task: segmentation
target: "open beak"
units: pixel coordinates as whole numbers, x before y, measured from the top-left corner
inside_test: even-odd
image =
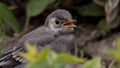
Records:
[[[66,22],[62,24],[61,23],[61,27],[66,28],[71,28],[78,27],[72,22]]]

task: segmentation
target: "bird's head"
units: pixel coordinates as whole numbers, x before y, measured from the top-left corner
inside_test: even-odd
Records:
[[[74,23],[75,20],[72,19],[72,16],[68,11],[60,9],[58,10],[57,10],[48,15],[48,17],[46,19],[45,26],[49,27],[55,34],[59,34],[57,33],[61,34],[59,33],[63,34],[70,33],[74,32],[74,29],[76,26]]]

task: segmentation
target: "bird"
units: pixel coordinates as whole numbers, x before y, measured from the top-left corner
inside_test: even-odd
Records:
[[[20,38],[20,39],[15,46],[0,56],[0,67],[3,68],[13,68],[18,65],[23,63],[27,61],[26,60],[18,55],[18,53],[22,52],[26,52],[25,46],[25,42],[29,42],[31,44],[35,44],[37,46],[37,50],[40,51],[47,45],[54,51],[58,53],[65,52],[70,52],[70,50],[74,47],[75,41],[74,43],[75,38],[74,35],[75,27],[77,27],[74,22],[77,21],[73,19],[71,13],[69,11],[62,9],[58,9],[52,12],[52,13],[48,15],[45,21],[44,25],[43,25],[32,31],[26,34]]]

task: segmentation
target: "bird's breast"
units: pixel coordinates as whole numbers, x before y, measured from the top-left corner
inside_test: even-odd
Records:
[[[68,43],[73,42],[74,38],[75,38],[73,34],[66,34],[68,35],[64,35],[59,37],[59,41],[65,41],[63,42]]]

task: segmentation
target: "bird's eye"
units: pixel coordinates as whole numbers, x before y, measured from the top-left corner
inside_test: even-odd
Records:
[[[57,19],[55,22],[56,25],[59,25],[60,23]]]

